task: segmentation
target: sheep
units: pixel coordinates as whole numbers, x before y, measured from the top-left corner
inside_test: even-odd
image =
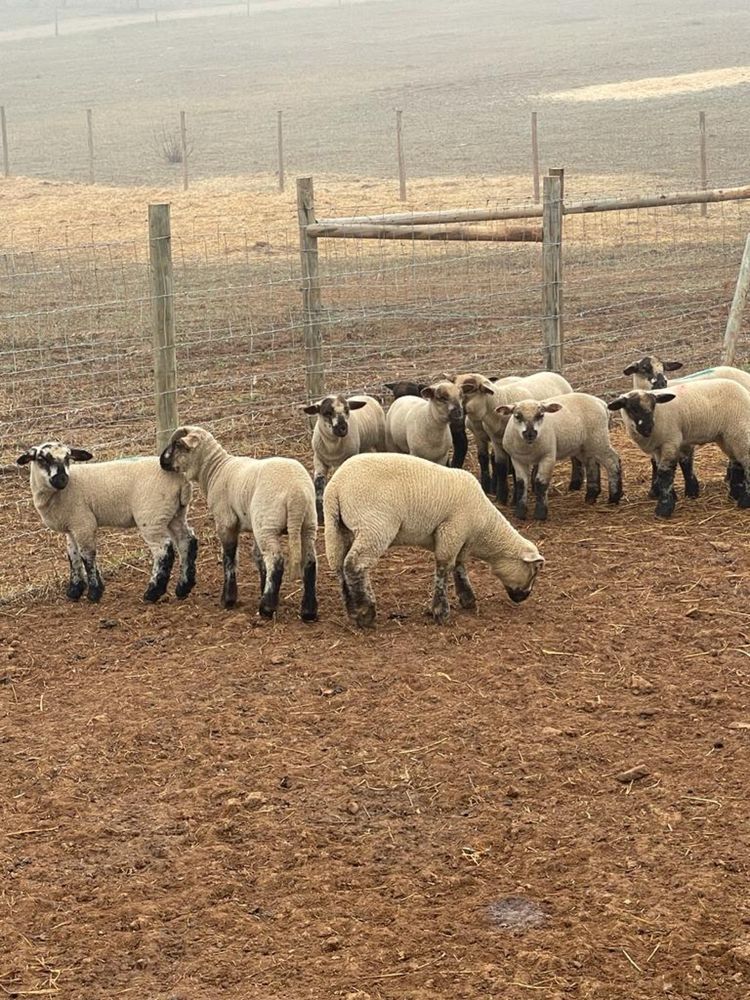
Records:
[[[86,590],[89,602],[99,603],[105,588],[96,560],[96,536],[100,527],[138,528],[153,555],[153,570],[143,601],[155,603],[166,591],[177,550],[180,560],[180,576],[175,591],[176,598],[184,599],[194,587],[198,542],[187,522],[187,512],[191,497],[191,487],[182,476],[163,472],[156,457],[102,462],[87,466],[71,466],[71,462],[89,462],[93,456],[89,451],[71,447],[58,441],[50,441],[30,448],[16,459],[18,465],[31,464],[31,487],[34,506],[49,530],[65,534],[70,571],[67,598],[77,602]]]
[[[600,466],[604,465],[607,471],[610,504],[618,504],[622,496],[622,480],[621,463],[609,440],[609,418],[606,403],[590,394],[572,392],[543,401],[531,399],[498,407],[498,412],[509,418],[503,437],[503,449],[511,456],[517,479],[516,512],[518,517],[526,519],[529,487],[532,482],[536,498],[535,516],[536,520],[546,520],[548,513],[547,495],[555,462],[566,458],[577,459],[586,469],[586,502],[594,503],[601,492]]]
[[[303,621],[317,621],[315,536],[317,529],[313,482],[303,465],[295,460],[277,457],[262,459],[231,456],[207,429],[186,424],[175,430],[160,457],[162,469],[183,473],[186,479],[199,483],[214,520],[223,551],[224,581],[220,604],[227,609],[234,607],[237,600],[236,574],[238,538],[241,531],[251,531],[253,535],[253,557],[259,573],[261,590],[259,613],[263,618],[272,618],[277,611],[281,584],[285,566],[281,542],[282,534],[289,536],[289,556],[294,576],[302,575],[303,587],[300,615]]]
[[[341,394],[327,396],[319,401],[301,407],[304,413],[317,417],[312,437],[316,507],[319,525],[323,523],[323,493],[328,475],[335,470],[347,459],[358,453],[372,450],[385,451],[385,415],[381,405],[374,397],[365,394],[348,397]]]
[[[707,379],[673,385],[667,390],[651,391],[631,390],[608,403],[610,410],[621,411],[626,430],[630,438],[656,461],[657,517],[671,517],[676,504],[674,485],[675,466],[687,450],[701,444],[716,443],[730,457],[730,495],[742,509],[750,506],[750,393],[736,382],[726,379]]]
[[[452,443],[449,426],[463,426],[463,410],[458,389],[452,381],[444,379],[422,389],[421,398],[406,396],[398,397],[389,408],[386,419],[386,446],[388,451],[409,454],[443,465],[448,464]]]
[[[463,468],[468,450],[468,441],[465,424],[463,421],[461,424],[455,423],[449,424],[453,447],[453,454],[451,460],[451,468]],[[384,383],[384,387],[392,393],[395,399],[405,396],[421,396],[424,389],[428,387],[430,383],[424,382],[416,382],[408,380],[399,380],[392,382]]]
[[[357,456],[340,468],[330,480],[324,496],[326,553],[331,568],[338,576],[347,613],[359,627],[373,626],[377,609],[368,573],[388,547],[407,545],[433,550],[435,557],[435,578],[431,614],[436,623],[445,624],[450,610],[447,595],[448,576],[452,573],[460,606],[473,611],[477,604],[465,565],[470,554],[488,563],[514,603],[525,600],[530,594],[539,568],[545,563],[534,544],[521,536],[492,504],[473,475],[465,471],[443,468],[419,457],[394,454]]]
[[[497,501],[503,504],[508,503],[508,487],[507,483],[509,459],[501,444],[508,418],[497,410],[498,406],[518,402],[527,398],[541,399],[572,392],[572,387],[562,376],[552,372],[542,371],[523,377],[513,376],[492,380],[476,373],[467,373],[456,376],[455,381],[460,390],[470,428],[474,431],[477,442],[483,487],[488,492],[494,491]],[[572,459],[571,490],[580,489],[583,482],[583,470],[577,459]],[[489,444],[493,445],[494,475],[489,472]]]

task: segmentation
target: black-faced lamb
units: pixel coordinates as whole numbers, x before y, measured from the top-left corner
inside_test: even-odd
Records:
[[[473,475],[464,471],[445,468],[417,457],[393,454],[356,456],[334,473],[324,495],[326,553],[331,568],[338,576],[347,613],[361,627],[373,625],[377,609],[369,578],[370,571],[384,552],[391,546],[414,546],[431,550],[435,556],[435,583],[431,612],[435,621],[442,624],[449,618],[448,581],[452,574],[459,602],[464,609],[475,609],[476,601],[465,564],[472,555],[488,564],[514,602],[523,601],[530,595],[538,570],[544,561],[534,544],[522,537],[494,507]]]
[[[527,517],[529,490],[533,485],[536,501],[534,517],[538,520],[546,520],[548,513],[548,490],[556,461],[575,458],[586,471],[586,502],[594,503],[601,492],[600,467],[605,466],[608,478],[609,503],[618,504],[622,496],[622,476],[620,459],[612,447],[609,436],[609,417],[606,404],[596,397],[583,393],[568,393],[543,401],[529,399],[513,404],[503,404],[498,409],[508,420],[503,439],[504,450],[511,456],[517,477],[516,514],[521,518]]]
[[[420,398],[407,395],[395,399],[388,411],[386,418],[386,447],[388,451],[413,455],[441,465],[448,465],[452,447],[451,426],[463,427],[463,409],[458,389],[452,381],[444,379],[422,389]]]
[[[385,416],[382,406],[374,397],[364,394],[347,397],[343,394],[327,395],[319,401],[301,407],[304,413],[317,417],[312,438],[315,494],[318,523],[323,524],[323,494],[327,477],[345,461],[355,455],[366,451],[385,451]]]
[[[465,424],[466,423],[449,423],[453,447],[453,453],[451,459],[451,468],[463,468],[468,450],[468,441]],[[395,399],[405,396],[412,396],[421,397],[424,389],[428,388],[430,382],[417,382],[409,380],[397,380],[397,381],[385,383],[384,387],[390,391]]]
[[[502,443],[508,417],[497,410],[498,406],[515,403],[525,399],[542,399],[573,391],[569,383],[558,373],[544,371],[522,377],[510,376],[493,380],[476,373],[466,373],[456,376],[455,381],[459,388],[467,415],[467,420],[476,438],[483,486],[488,493],[494,490],[497,501],[504,504],[508,502],[508,484],[509,458]],[[579,489],[583,482],[583,470],[577,459],[573,459],[570,489]],[[489,458],[490,445],[494,459],[494,471],[490,471]]]
[[[317,617],[315,536],[317,528],[313,482],[303,465],[295,460],[277,457],[262,459],[233,456],[224,449],[208,430],[196,426],[182,426],[175,431],[160,457],[162,469],[178,472],[199,484],[215,522],[223,553],[224,581],[221,602],[225,608],[232,608],[237,602],[236,566],[239,533],[250,530],[253,535],[253,557],[259,573],[261,589],[259,615],[269,619],[276,613],[285,565],[281,537],[288,533],[290,566],[293,578],[302,576],[303,588],[300,616],[304,621],[315,621]]]
[[[618,397],[609,403],[609,409],[621,412],[628,436],[656,462],[657,517],[670,517],[675,507],[674,475],[677,463],[686,450],[702,444],[715,443],[728,455],[731,464],[730,494],[742,508],[750,507],[750,393],[735,381],[724,379],[707,379],[673,385],[666,390],[653,391],[633,390]]]
[[[67,597],[77,602],[86,590],[88,599],[96,604],[104,593],[104,583],[96,561],[96,541],[99,528],[138,528],[153,556],[152,574],[143,598],[148,603],[156,602],[166,591],[177,550],[180,560],[180,575],[175,592],[178,598],[187,597],[195,583],[195,567],[198,543],[187,522],[187,512],[191,497],[191,487],[182,476],[162,470],[156,457],[151,457],[95,463],[91,465],[70,465],[91,461],[92,453],[53,440],[31,448],[16,459],[19,465],[31,465],[30,481],[34,506],[47,528],[66,535],[70,575]]]

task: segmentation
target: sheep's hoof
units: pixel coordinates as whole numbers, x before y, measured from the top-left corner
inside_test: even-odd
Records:
[[[226,598],[222,597],[221,602],[221,606],[226,610],[230,610],[236,607],[236,598]]]
[[[593,504],[597,501],[599,494],[598,492],[589,492],[587,491],[584,499],[587,504]]]
[[[459,603],[462,609],[469,611],[477,611],[477,602],[475,597],[473,594],[459,593],[458,596]]]
[[[187,597],[190,593],[195,585],[194,582],[178,582],[175,588],[175,597],[181,600]]]
[[[448,621],[450,616],[449,612],[449,608],[445,607],[432,608],[431,615],[435,623],[439,625],[445,625]]]
[[[670,518],[672,516],[674,509],[674,504],[658,504],[655,511],[655,516],[666,519]]]
[[[738,499],[738,507],[742,509],[746,509],[750,508],[750,494],[744,492]]]
[[[264,602],[261,602],[258,610],[259,615],[264,619],[269,620],[273,619],[276,613],[276,608]]]
[[[159,588],[150,587],[143,593],[143,601],[146,603],[155,604],[165,592]]]
[[[70,585],[67,590],[66,593],[68,600],[75,602],[79,601],[84,592],[85,586],[82,582],[81,584]]]
[[[658,499],[659,495],[658,490],[653,486],[649,491],[647,495],[648,499]]]
[[[693,482],[686,483],[684,496],[689,499],[694,499],[699,497],[700,491],[700,485],[697,480]]]
[[[355,617],[356,624],[361,628],[373,628],[376,616],[376,608],[374,604],[370,604],[360,608],[357,611]]]
[[[608,503],[611,505],[619,505],[622,498],[622,494],[621,492],[613,494],[608,497]]]
[[[545,507],[536,507],[534,515],[535,520],[540,521],[546,521],[548,517],[548,509]]]
[[[96,604],[99,603],[103,595],[104,587],[100,588],[89,588],[87,596],[89,602]]]
[[[305,622],[314,622],[318,621],[318,614],[317,607],[313,608],[306,608],[301,610],[300,615],[301,620]]]

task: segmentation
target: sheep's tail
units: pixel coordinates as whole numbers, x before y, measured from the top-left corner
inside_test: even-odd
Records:
[[[289,565],[291,573],[291,579],[300,579],[303,574],[303,539],[308,513],[307,509],[308,505],[301,496],[293,496],[288,500],[287,515],[287,527],[289,554]]]

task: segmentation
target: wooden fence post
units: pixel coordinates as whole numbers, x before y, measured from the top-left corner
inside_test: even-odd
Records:
[[[188,190],[188,154],[186,124],[186,115],[185,111],[180,111],[180,132],[181,142],[182,164],[183,190]]]
[[[94,156],[93,123],[92,109],[86,109],[87,128],[88,152],[89,184],[95,184]]]
[[[699,115],[700,155],[701,189],[707,190],[707,164],[706,141],[706,121],[705,112],[701,111]],[[701,217],[707,217],[707,204],[701,204]]]
[[[542,296],[542,317],[544,348],[544,367],[548,370],[563,373],[562,266],[562,231],[563,209],[561,193],[563,185],[563,178],[559,174],[543,177],[543,246],[542,265],[543,273]]]
[[[151,294],[153,305],[153,337],[157,443],[157,452],[162,451],[179,422],[177,407],[176,385],[177,381],[176,369],[175,326],[170,215],[170,204],[150,204],[149,209],[149,238]]]
[[[283,126],[282,121],[283,113],[280,109],[277,113],[277,135],[278,157],[278,185],[279,191],[283,193],[285,189],[285,176],[284,161],[283,138]]]
[[[537,126],[537,111],[531,112],[531,130],[532,152],[533,190],[534,203],[540,203],[540,182],[538,141]]]
[[[396,117],[397,147],[398,160],[399,182],[399,201],[406,201],[407,197],[406,180],[405,164],[403,148],[402,125],[402,110],[396,110]]]
[[[0,136],[2,141],[3,161],[3,174],[6,178],[10,176],[9,157],[9,152],[7,130],[6,111],[4,106],[0,106]]]
[[[743,312],[750,286],[750,234],[746,241],[735,291],[726,327],[723,349],[723,364],[728,365],[734,365],[737,342],[741,328]]]
[[[302,276],[303,318],[305,353],[306,394],[309,400],[318,400],[325,392],[321,326],[321,293],[319,271],[318,239],[307,234],[307,226],[315,222],[313,178],[309,177],[297,178],[297,196]]]

